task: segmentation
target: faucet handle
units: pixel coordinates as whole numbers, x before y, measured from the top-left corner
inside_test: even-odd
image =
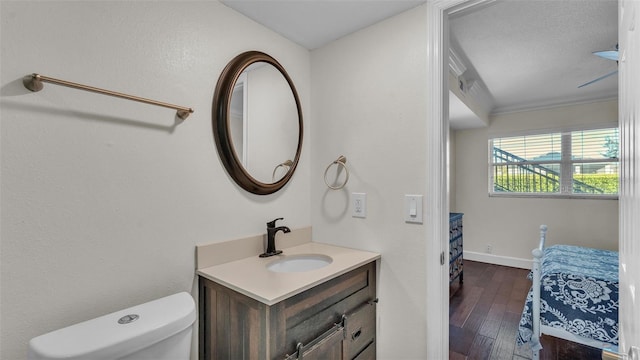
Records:
[[[276,221],[280,220],[284,220],[284,218],[279,218],[275,219],[273,221],[267,222],[267,227],[270,228],[275,228],[276,226]]]

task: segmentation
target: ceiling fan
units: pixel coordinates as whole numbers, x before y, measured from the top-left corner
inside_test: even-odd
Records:
[[[593,54],[602,58],[609,60],[613,60],[617,62],[619,58],[618,55],[618,44],[616,44],[615,50],[609,50],[599,51],[593,52]],[[617,73],[618,73],[617,68],[615,71],[611,72],[581,85],[577,88],[581,88],[583,87],[604,79]]]

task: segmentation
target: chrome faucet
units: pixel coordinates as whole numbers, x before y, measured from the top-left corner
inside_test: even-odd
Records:
[[[285,226],[276,227],[276,221],[284,219],[282,218],[278,218],[274,220],[267,223],[267,247],[264,253],[259,255],[259,257],[268,257],[280,254],[282,253],[282,250],[276,250],[275,245],[275,236],[278,231],[282,231],[284,233],[288,233],[292,230]]]

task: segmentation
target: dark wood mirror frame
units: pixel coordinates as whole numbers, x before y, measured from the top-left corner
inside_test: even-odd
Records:
[[[257,51],[248,51],[237,56],[229,62],[222,72],[218,80],[213,98],[212,117],[213,133],[219,155],[224,166],[229,174],[239,186],[252,193],[260,195],[265,195],[273,193],[281,189],[291,178],[297,166],[301,153],[303,137],[303,121],[301,105],[296,89],[290,77],[279,62],[267,54]],[[264,62],[272,65],[281,73],[288,83],[294,97],[297,109],[299,134],[298,135],[298,143],[295,156],[286,174],[279,181],[272,183],[264,183],[257,180],[244,168],[235,151],[232,143],[229,118],[230,104],[235,84],[241,74],[247,67],[256,62]]]

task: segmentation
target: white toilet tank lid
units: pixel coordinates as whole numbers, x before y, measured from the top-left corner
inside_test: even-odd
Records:
[[[194,299],[186,292],[182,292],[142,304],[51,332],[31,339],[29,343],[29,359],[111,359],[121,357],[149,346],[172,336],[192,325],[196,316]]]

